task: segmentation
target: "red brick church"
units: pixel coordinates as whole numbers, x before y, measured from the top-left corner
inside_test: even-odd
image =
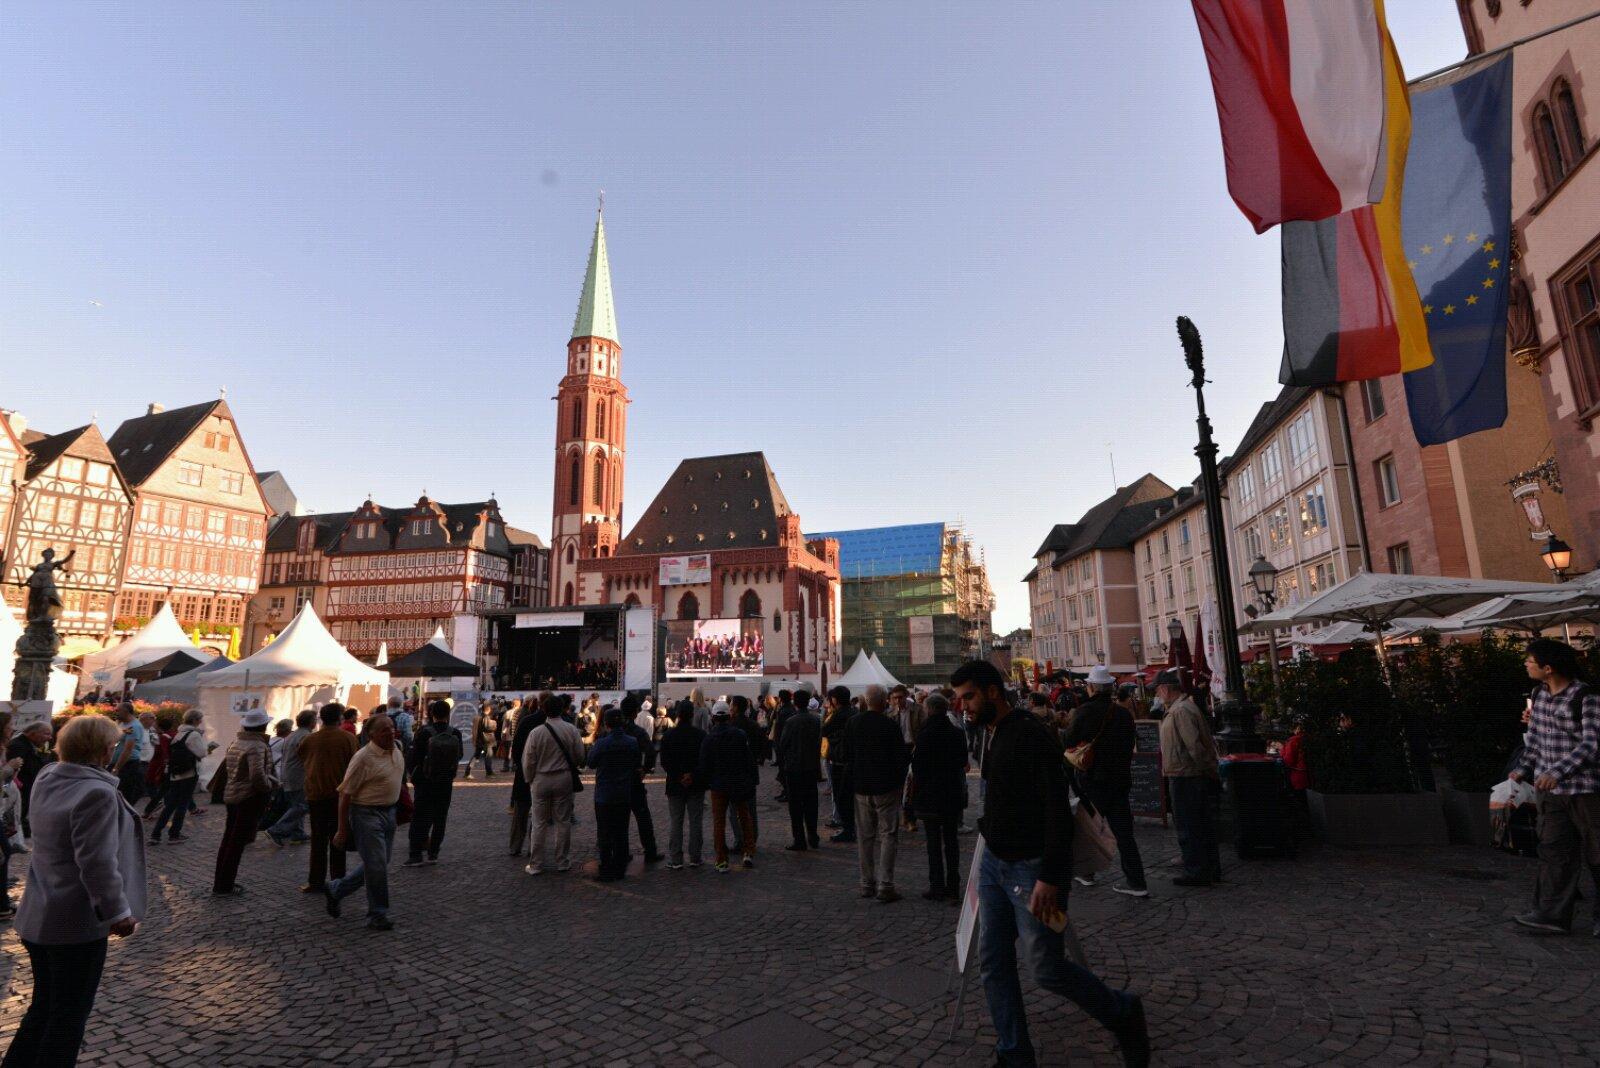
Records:
[[[557,399],[550,593],[552,605],[652,604],[666,620],[729,618],[760,621],[767,675],[807,675],[838,668],[840,581],[836,540],[808,541],[762,452],[684,459],[626,536],[622,532],[624,470],[628,392],[621,379],[623,353],[618,338],[603,214],[597,218],[583,286]]]

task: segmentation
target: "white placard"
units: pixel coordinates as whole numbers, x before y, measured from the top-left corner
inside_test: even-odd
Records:
[[[956,960],[959,973],[965,974],[968,959],[976,943],[979,927],[979,887],[980,871],[985,849],[985,841],[980,833],[975,843],[956,933]]]

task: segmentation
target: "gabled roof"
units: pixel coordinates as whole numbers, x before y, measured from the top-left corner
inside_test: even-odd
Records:
[[[1152,474],[1148,473],[1094,506],[1073,526],[1073,533],[1065,546],[1057,549],[1051,566],[1056,566],[1087,551],[1098,549],[1123,548],[1130,544],[1134,533],[1153,518],[1157,504],[1173,495],[1173,489]]]
[[[1060,552],[1070,544],[1077,531],[1077,524],[1056,524],[1033,555],[1036,557],[1048,553]]]
[[[108,444],[129,485],[137,488],[151,477],[182,443],[212,414],[226,403],[219,399],[198,404],[137,417],[124,421],[113,434]]]
[[[619,341],[614,308],[603,214],[598,212],[582,290],[573,328],[572,338],[594,336],[613,341]]]
[[[1241,461],[1299,406],[1310,395],[1316,391],[1314,387],[1284,386],[1276,398],[1263,404],[1239,443],[1228,457],[1219,466],[1219,472],[1225,474]]]
[[[112,455],[97,426],[92,423],[60,434],[38,437],[28,444],[28,460],[25,478],[31,480],[58,458],[69,453],[74,456],[104,462],[116,466]]]
[[[724,549],[775,547],[780,544],[780,519],[792,512],[762,452],[743,453],[682,460],[617,550],[618,556],[666,553],[690,553]]]
[[[530,545],[538,549],[546,549],[547,545],[540,536],[535,533],[507,525],[504,529],[508,540],[512,546],[517,547]]]

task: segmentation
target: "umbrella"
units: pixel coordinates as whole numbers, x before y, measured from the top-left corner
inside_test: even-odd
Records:
[[[1528,583],[1363,572],[1309,601],[1289,609],[1276,611],[1255,620],[1252,629],[1308,623],[1360,622],[1376,633],[1379,646],[1383,643],[1382,631],[1399,619],[1410,617],[1426,620],[1443,620],[1501,596],[1550,593],[1551,586]]]

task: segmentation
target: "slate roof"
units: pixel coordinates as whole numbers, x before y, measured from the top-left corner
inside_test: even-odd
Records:
[[[1131,544],[1134,534],[1154,517],[1156,507],[1174,494],[1173,489],[1152,474],[1146,474],[1095,505],[1075,524],[1070,525],[1071,533],[1055,551],[1051,565],[1056,566],[1087,551],[1098,549],[1121,548]]]
[[[780,544],[780,518],[792,512],[762,452],[748,452],[682,460],[616,551],[618,556],[656,554],[690,553],[723,549],[774,547]]]
[[[1172,497],[1159,503],[1160,507],[1159,514],[1154,515],[1141,527],[1133,532],[1129,542],[1135,541],[1151,531],[1171,520],[1175,515],[1191,511],[1203,505],[1204,497],[1193,485],[1180,487]]]
[[[25,478],[31,480],[59,457],[70,452],[74,456],[100,461],[116,466],[112,454],[96,425],[91,424],[54,435],[40,436],[27,443],[29,454]]]
[[[1048,552],[1059,552],[1070,544],[1077,531],[1077,524],[1056,524],[1033,555],[1036,557]]]
[[[108,444],[128,484],[133,487],[140,486],[157,471],[167,458],[224,402],[220,399],[133,418],[123,422],[109,440]]]
[[[546,549],[547,545],[541,537],[535,533],[511,526],[507,524],[504,529],[508,540],[514,547],[526,545],[531,545],[539,549]]]
[[[306,521],[317,523],[316,549],[324,551],[330,547],[343,529],[353,512],[345,511],[334,513],[323,513],[308,515],[284,515],[277,518],[268,532],[265,544],[265,552],[291,551],[296,548],[300,523]]]

